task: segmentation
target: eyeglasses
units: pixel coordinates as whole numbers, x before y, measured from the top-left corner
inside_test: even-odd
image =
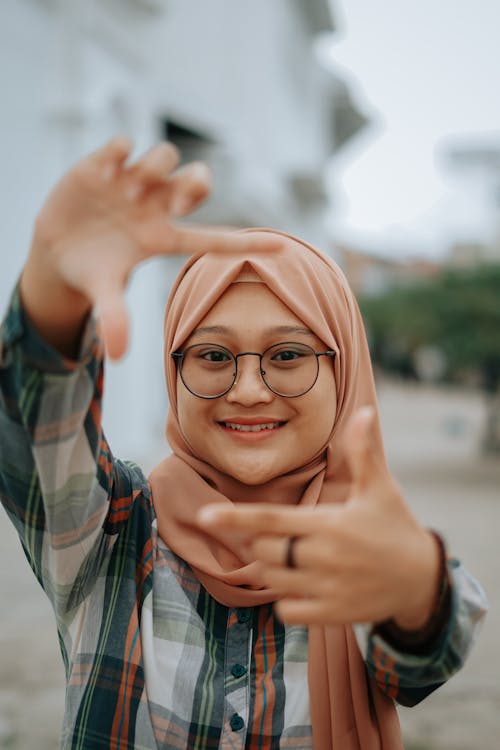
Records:
[[[295,342],[282,342],[269,347],[262,353],[248,351],[235,354],[225,347],[209,343],[202,343],[189,346],[183,352],[173,352],[172,356],[176,362],[183,385],[195,396],[206,399],[215,399],[227,394],[235,384],[238,372],[238,359],[243,356],[255,356],[259,358],[259,371],[265,385],[276,395],[288,398],[298,397],[310,391],[316,383],[319,371],[319,357],[326,356],[334,358],[335,352],[331,350],[317,352],[306,344]]]

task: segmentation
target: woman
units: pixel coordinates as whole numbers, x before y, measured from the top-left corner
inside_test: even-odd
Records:
[[[178,228],[169,217],[187,214],[210,189],[206,172],[196,164],[175,172],[177,155],[165,144],[129,165],[130,143],[119,138],[72,169],[53,191],[38,218],[30,255],[2,329],[2,423],[9,439],[2,448],[1,495],[33,568],[54,605],[68,680],[62,748],[284,747],[361,749],[403,747],[392,698],[409,705],[418,702],[461,666],[485,608],[482,592],[460,567],[447,562],[441,539],[420,526],[410,513],[385,466],[368,353],[358,309],[342,275],[329,259],[296,239],[264,231],[235,234]],[[127,343],[123,291],[129,273],[145,256],[176,251],[196,253],[180,275],[168,303],[165,327],[165,363],[170,404],[167,433],[174,454],[155,469],[148,482],[138,467],[114,459],[99,425],[103,361],[101,339],[88,315],[92,305],[99,308],[102,337],[111,356],[119,356]]]

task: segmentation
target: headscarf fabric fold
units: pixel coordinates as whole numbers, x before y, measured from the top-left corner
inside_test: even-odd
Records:
[[[370,404],[375,410],[375,451],[378,462],[386,468],[369,353],[360,312],[344,275],[331,259],[303,241],[273,230],[246,230],[279,234],[283,244],[277,252],[242,255],[202,254],[190,258],[174,285],[167,304],[165,319],[165,370],[170,407],[167,422],[167,437],[173,453],[153,470],[150,480],[159,533],[170,549],[188,563],[206,590],[221,604],[231,607],[252,607],[277,600],[277,593],[259,583],[256,563],[249,564],[239,558],[237,544],[215,540],[200,529],[195,522],[196,514],[204,505],[215,502],[264,502],[271,497],[274,504],[307,505],[346,502],[352,479],[342,446],[347,422],[358,408]],[[171,353],[179,349],[220,297],[248,266],[271,291],[327,346],[337,352],[333,363],[337,401],[337,409],[332,430],[327,443],[308,464],[259,486],[245,485],[202,460],[183,437],[177,417],[177,372]],[[352,629],[349,625],[309,627],[309,686],[314,750],[403,750],[401,734],[394,704],[368,675]]]

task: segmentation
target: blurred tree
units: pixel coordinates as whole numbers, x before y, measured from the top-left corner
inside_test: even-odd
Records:
[[[486,452],[500,452],[500,265],[495,264],[464,270],[448,270],[433,279],[420,280],[411,285],[389,289],[377,297],[361,297],[360,304],[367,328],[374,362],[383,368],[407,376],[418,377],[419,352],[432,351],[441,355],[442,367],[438,368],[439,379],[448,382],[476,382],[486,394],[488,404],[484,446]]]

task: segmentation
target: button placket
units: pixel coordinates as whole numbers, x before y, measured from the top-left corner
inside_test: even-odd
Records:
[[[249,678],[251,654],[251,643],[253,610],[248,608],[239,608],[228,611],[228,624],[226,632],[224,673],[225,677],[224,715],[223,726],[220,741],[220,748],[235,750],[244,750],[247,732],[247,727],[249,715]]]

